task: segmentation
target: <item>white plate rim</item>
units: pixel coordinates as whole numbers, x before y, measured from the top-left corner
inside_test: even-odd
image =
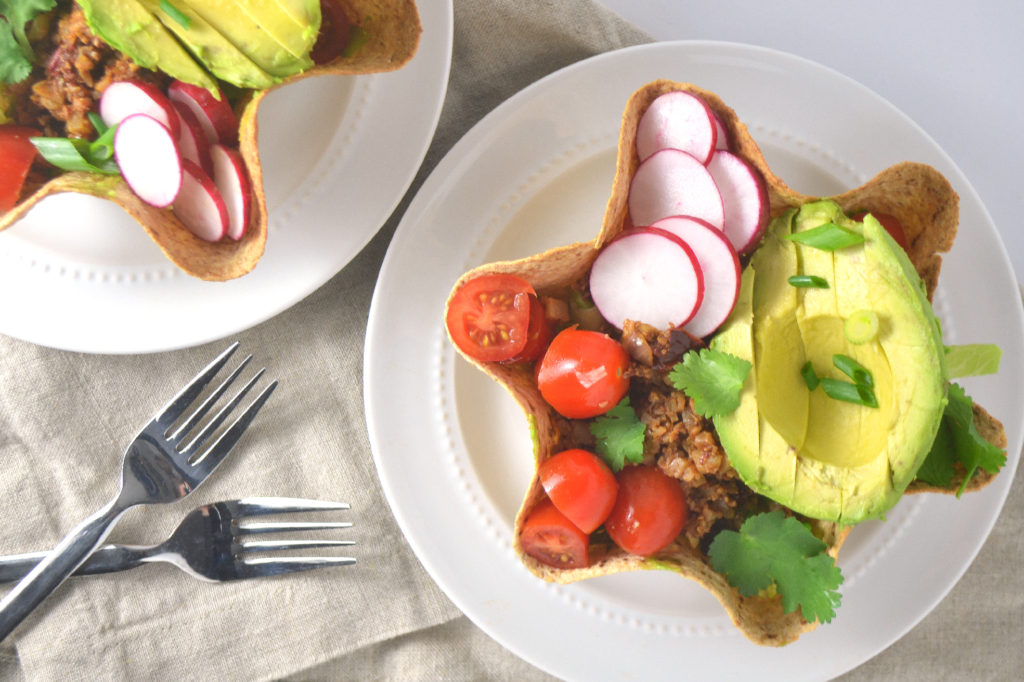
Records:
[[[66,221],[73,211],[97,211],[122,229],[137,232],[127,237],[141,245],[120,261],[115,257],[106,262],[80,262],[24,232],[18,235],[18,223],[0,234],[0,289],[19,294],[0,298],[0,334],[61,350],[103,354],[142,354],[191,347],[233,335],[269,319],[304,299],[338,273],[364,248],[396,209],[421,167],[439,121],[447,90],[453,45],[453,0],[417,3],[423,31],[417,53],[403,68],[393,72],[349,77],[323,76],[290,86],[296,94],[312,86],[336,90],[346,109],[322,114],[337,121],[337,129],[319,129],[312,125],[284,131],[265,122],[272,101],[283,97],[278,89],[261,106],[261,154],[265,136],[290,135],[323,141],[323,156],[303,171],[301,183],[296,183],[271,211],[267,248],[253,272],[229,282],[204,282],[188,276],[167,262],[132,219],[107,203],[87,196],[44,200],[68,202],[68,216],[58,213],[53,223]],[[273,196],[275,177],[294,179],[294,169],[269,168],[263,163],[268,197]],[[346,219],[347,205],[337,206],[337,188],[354,183],[365,182],[365,190],[343,190],[357,204]],[[339,228],[332,233],[324,227],[328,221]],[[401,106],[411,98],[416,106]]]
[[[386,256],[371,307],[365,351],[364,394],[370,442],[386,496],[405,535],[430,574],[463,611],[493,638],[535,665],[566,678],[587,677],[578,655],[570,650],[560,662],[534,640],[509,629],[509,613],[520,607],[494,596],[488,604],[480,599],[480,588],[454,582],[467,577],[450,557],[439,555],[437,532],[426,531],[415,515],[423,515],[423,508],[412,509],[405,498],[415,489],[400,471],[405,465],[390,448],[395,438],[385,430],[392,421],[395,394],[387,388],[389,370],[406,367],[382,341],[390,330],[389,317],[395,314],[394,302],[387,300],[391,283],[403,266],[401,253],[415,233],[436,217],[438,197],[450,189],[450,177],[462,177],[470,166],[480,163],[480,149],[508,117],[543,92],[568,85],[582,72],[612,68],[625,61],[662,65],[669,58],[712,56],[721,52],[760,60],[772,67],[816,72],[875,101],[928,145],[936,165],[954,182],[964,206],[977,213],[992,238],[988,255],[995,269],[1013,279],[1008,257],[979,198],[953,162],[919,127],[885,100],[848,78],[814,62],[766,48],[711,41],[681,41],[640,46],[598,56],[549,75],[512,97],[472,128],[434,170],[408,208]],[[807,647],[832,639],[827,633],[842,628],[836,624],[822,627],[784,650],[817,660],[818,668],[797,670],[786,655],[767,667],[761,657],[753,657],[761,675],[818,678],[841,674],[881,651],[908,631],[942,599],[969,566],[999,514],[1014,474],[1021,445],[1020,428],[1024,415],[1007,421],[1011,458],[1002,475],[987,490],[961,505],[982,506],[983,528],[975,528],[976,540],[962,548],[961,562],[949,576],[945,587],[921,598],[913,618],[903,620],[868,648],[827,661]],[[416,324],[426,321],[430,351],[440,357],[419,369],[428,383],[450,370],[453,353],[441,350],[445,343],[439,307],[433,320],[421,313],[409,314],[403,328],[419,329]],[[517,601],[537,599],[564,603],[568,612],[581,611],[579,600],[572,590],[542,584],[529,586],[527,596],[517,595]],[[508,561],[509,553],[499,538],[503,530],[484,521],[476,535],[488,542],[498,539],[499,548],[485,547],[479,552],[491,560]],[[950,506],[931,497],[913,499],[905,508],[903,524],[919,522],[919,509]],[[1007,323],[1016,344],[1024,334],[1024,318],[1019,310]],[[453,449],[458,435],[443,427],[429,434]],[[433,410],[449,410],[453,395],[448,390],[427,406]],[[645,645],[657,648],[666,632],[656,630]],[[453,522],[452,513],[429,513],[432,521]],[[863,605],[845,603],[842,613],[859,612]],[[865,567],[860,583],[873,583],[869,567]],[[1019,372],[1019,362],[1013,361],[1008,372]],[[577,613],[570,613],[565,620],[576,622]],[[488,500],[474,500],[482,507],[488,507]],[[417,388],[421,377],[405,388]],[[963,253],[955,250],[948,261]],[[614,665],[603,656],[602,665]],[[442,481],[446,490],[453,481]]]

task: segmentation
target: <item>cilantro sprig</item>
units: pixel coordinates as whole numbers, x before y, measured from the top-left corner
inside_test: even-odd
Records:
[[[643,459],[644,438],[647,426],[640,421],[626,396],[614,407],[591,423],[589,429],[596,439],[596,449],[613,471],[620,471],[627,461],[633,463],[641,463]]]
[[[36,60],[36,56],[28,38],[26,27],[37,15],[55,8],[56,0],[0,0],[0,80],[7,83],[17,83],[28,77]]]
[[[750,516],[737,531],[726,530],[719,533],[711,543],[708,552],[712,568],[723,575],[744,596],[752,596],[774,585],[781,598],[784,611],[789,614],[799,607],[805,621],[830,623],[842,601],[838,589],[843,581],[842,573],[832,557],[827,554],[825,543],[813,535],[809,528],[792,516],[787,517],[781,510]]]
[[[722,352],[706,348],[699,351],[687,353],[681,362],[677,363],[669,373],[669,378],[674,387],[693,399],[695,411],[705,417],[721,416],[736,410],[740,403],[740,394],[747,376],[752,368],[750,361]]]
[[[973,401],[959,384],[949,383],[949,399],[944,411],[937,436],[927,457],[917,473],[917,478],[929,484],[944,487],[948,486],[952,480],[956,462],[962,464],[965,469],[964,479],[956,494],[959,498],[979,467],[990,473],[996,474],[1006,462],[1006,452],[984,439],[976,428],[973,417]]]

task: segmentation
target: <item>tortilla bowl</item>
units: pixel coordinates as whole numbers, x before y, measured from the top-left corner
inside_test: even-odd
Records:
[[[352,24],[363,29],[365,40],[351,55],[344,55],[285,79],[270,89],[246,92],[234,105],[239,121],[239,149],[253,189],[250,220],[246,233],[238,240],[224,239],[217,242],[208,242],[197,237],[181,223],[172,210],[156,208],[145,203],[132,191],[122,177],[79,172],[64,172],[42,184],[26,185],[21,202],[0,217],[0,232],[12,226],[47,196],[67,192],[85,194],[112,201],[140,224],[169,260],[186,273],[202,280],[223,281],[240,277],[252,271],[264,253],[267,237],[268,217],[258,145],[258,112],[260,103],[272,91],[303,79],[323,75],[362,75],[397,70],[411,60],[417,50],[422,28],[414,0],[346,0]]]
[[[558,452],[576,445],[566,443],[565,420],[541,396],[530,365],[478,361],[458,350],[465,359],[503,386],[521,406],[535,435],[535,472],[515,520],[514,545],[518,557],[533,574],[549,582],[568,583],[593,577],[634,570],[670,570],[698,582],[713,593],[745,636],[759,645],[784,645],[817,626],[802,619],[799,610],[785,614],[779,595],[765,593],[745,598],[723,576],[712,569],[704,550],[678,539],[651,557],[632,556],[609,541],[591,545],[591,561],[585,568],[569,569],[554,568],[527,555],[519,539],[523,524],[535,505],[547,496],[536,474],[536,466]],[[593,240],[561,246],[524,259],[484,264],[464,274],[454,285],[447,304],[465,282],[485,274],[514,274],[528,281],[540,296],[565,297],[572,286],[584,279],[601,248],[630,227],[627,199],[630,182],[639,164],[636,148],[636,129],[641,116],[654,99],[665,92],[683,90],[699,96],[719,118],[729,135],[731,149],[760,171],[766,183],[772,217],[816,198],[791,190],[769,167],[748,129],[717,95],[691,84],[658,79],[640,88],[629,99],[622,118],[615,177],[600,232]],[[832,198],[848,213],[862,210],[886,213],[900,219],[908,238],[908,254],[931,296],[937,283],[943,254],[951,248],[958,226],[958,197],[948,181],[930,166],[906,162],[888,168],[862,186]],[[813,519],[810,525],[834,559],[852,528]],[[982,436],[1002,449],[1006,447],[1005,432],[1001,423],[975,404],[975,422]],[[956,493],[964,477],[963,471],[945,488],[913,482],[906,492]],[[980,469],[966,487],[976,491],[995,476]]]

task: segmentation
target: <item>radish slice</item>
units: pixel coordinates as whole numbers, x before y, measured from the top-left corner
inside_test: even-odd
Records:
[[[721,121],[717,116],[713,116],[713,121],[716,131],[716,141],[715,150],[729,150],[729,136],[727,131]]]
[[[179,124],[169,100],[157,87],[149,83],[138,81],[119,81],[111,84],[104,90],[99,103],[100,118],[109,126],[117,124],[134,114],[145,114],[157,120],[167,127],[175,138],[178,134]]]
[[[235,240],[240,239],[244,234],[248,225],[252,192],[251,187],[241,154],[237,151],[220,144],[215,144],[210,148],[213,166],[213,182],[224,200],[229,218],[227,236]]]
[[[182,166],[176,143],[169,129],[161,122],[144,114],[134,114],[122,120],[115,133],[113,144],[114,155],[122,175],[135,194],[146,203],[161,208],[168,206],[175,201],[182,183]]]
[[[703,164],[707,163],[714,151],[716,143],[716,129],[714,125],[714,114],[700,98],[683,91],[672,91],[657,97],[649,106],[639,121],[636,136],[636,148],[639,159],[643,161],[658,151],[665,149],[676,149],[690,153]]]
[[[174,81],[168,88],[168,98],[188,108],[196,115],[210,144],[219,142],[231,145],[237,144],[238,128],[238,119],[222,91],[218,99],[205,88],[180,81]]]
[[[675,215],[690,215],[703,219],[721,230],[725,225],[725,217],[722,197],[711,174],[705,166],[689,153],[667,148],[656,153],[640,164],[631,182],[628,199],[630,217],[634,226],[648,226],[661,219]]]
[[[183,159],[188,159],[196,163],[209,175],[213,175],[213,166],[210,154],[210,146],[197,118],[191,110],[177,102],[172,102],[172,107],[180,122],[179,133],[177,137],[179,152]]]
[[[741,272],[738,255],[724,233],[704,221],[688,216],[675,216],[654,223],[652,227],[662,229],[677,236],[690,246],[698,262],[704,278],[704,297],[696,313],[683,327],[686,331],[697,337],[705,337],[715,331],[730,315],[735,305],[740,290]]]
[[[627,319],[648,324],[663,329],[682,325],[689,321],[700,305],[704,294],[704,280],[697,260],[691,248],[671,233],[656,228],[640,228],[620,235],[601,250],[591,268],[589,283],[591,296],[601,315],[610,323],[621,329]]]
[[[223,238],[228,228],[228,212],[224,202],[213,181],[198,165],[191,161],[185,159],[182,163],[183,179],[180,193],[173,207],[176,215],[185,227],[201,239],[212,242]]]
[[[767,226],[769,221],[769,204],[766,187],[759,173],[742,158],[728,151],[720,150],[715,153],[708,165],[708,169],[717,185],[722,197],[725,213],[724,232],[739,253],[744,253],[756,245]]]

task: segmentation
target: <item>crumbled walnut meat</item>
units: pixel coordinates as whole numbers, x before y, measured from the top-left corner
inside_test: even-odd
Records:
[[[139,80],[165,86],[167,81],[166,77],[139,67],[124,55],[112,49],[92,33],[80,8],[74,4],[68,12],[57,20],[57,29],[49,40],[49,46],[39,46],[50,50],[41,78],[35,81],[25,97],[19,103],[18,119],[20,123],[39,127],[47,136],[90,137],[96,132],[87,117],[87,113],[97,111],[100,95],[110,83],[125,80]]]

